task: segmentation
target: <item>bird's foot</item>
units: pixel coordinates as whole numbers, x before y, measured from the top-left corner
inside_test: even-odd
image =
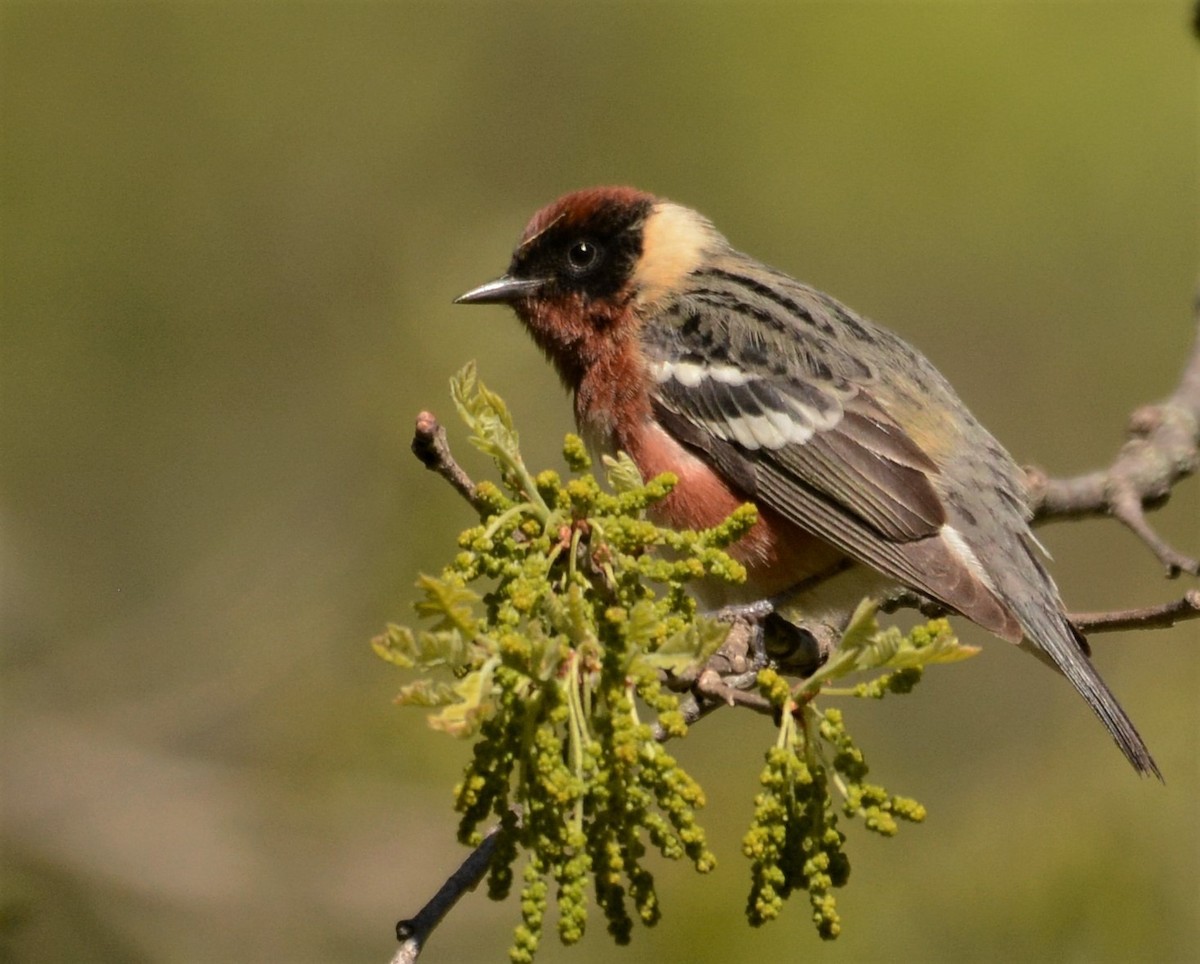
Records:
[[[774,606],[771,600],[764,599],[749,603],[728,605],[710,614],[713,619],[732,624],[729,637],[723,648],[735,673],[740,671],[749,677],[751,683],[757,672],[769,664],[764,628],[766,621],[774,614]]]
[[[727,651],[732,666],[745,666],[744,672],[751,676],[768,665],[773,665],[791,675],[806,676],[815,671],[824,660],[824,652],[816,635],[808,629],[790,622],[775,610],[780,599],[772,598],[743,604],[729,605],[710,614],[712,618],[733,624]]]

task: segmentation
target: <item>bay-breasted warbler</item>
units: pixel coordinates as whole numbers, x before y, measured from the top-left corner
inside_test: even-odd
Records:
[[[571,193],[538,212],[526,228],[504,276],[461,295],[458,302],[510,304],[573,394],[577,424],[588,443],[602,451],[628,453],[646,478],[670,470],[679,484],[656,508],[658,520],[678,528],[713,527],[746,500],[757,504],[760,519],[730,551],[748,570],[747,582],[727,604],[784,596],[805,622],[845,611],[858,599],[904,586],[937,601],[1003,638],[1019,644],[1062,672],[1085,698],[1138,772],[1160,774],[1140,735],[1090,662],[1086,640],[1070,623],[1029,527],[1021,470],[1001,445],[981,426],[930,362],[900,338],[822,293],[733,249],[707,219],[687,208],[630,188],[600,188]]]

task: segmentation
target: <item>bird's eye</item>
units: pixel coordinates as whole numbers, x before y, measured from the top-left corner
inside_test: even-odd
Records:
[[[580,275],[587,273],[599,263],[600,257],[600,249],[595,243],[585,240],[578,240],[571,245],[567,252],[567,265],[573,274]]]

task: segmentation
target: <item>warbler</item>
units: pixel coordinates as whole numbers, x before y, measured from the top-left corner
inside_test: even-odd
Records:
[[[574,398],[574,415],[584,440],[602,452],[626,451],[647,479],[668,470],[678,477],[677,487],[655,507],[657,521],[678,528],[713,527],[746,500],[758,506],[758,521],[729,551],[747,568],[747,583],[722,597],[730,604],[771,598],[809,624],[845,619],[855,601],[901,587],[913,590],[1030,651],[1061,671],[1087,701],[1138,773],[1162,774],[1133,724],[1092,665],[1086,641],[1070,622],[1031,530],[1021,468],[970,412],[930,362],[901,338],[810,286],[735,250],[705,217],[686,207],[628,187],[600,187],[568,194],[536,213],[521,236],[505,274],[458,297],[458,303],[510,305]]]

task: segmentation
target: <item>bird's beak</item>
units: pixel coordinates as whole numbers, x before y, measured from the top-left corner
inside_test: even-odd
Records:
[[[526,295],[531,294],[544,284],[543,279],[523,279],[505,275],[497,279],[472,289],[455,299],[455,304],[487,304],[496,303],[509,304]]]

